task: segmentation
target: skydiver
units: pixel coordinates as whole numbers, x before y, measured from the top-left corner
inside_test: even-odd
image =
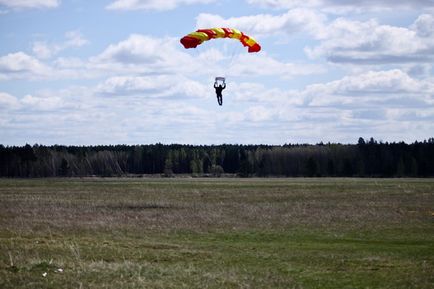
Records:
[[[214,86],[218,102],[221,107],[223,102],[222,97],[222,92],[226,87],[226,85],[223,81],[223,85],[221,84],[218,85],[217,80],[214,84]]]

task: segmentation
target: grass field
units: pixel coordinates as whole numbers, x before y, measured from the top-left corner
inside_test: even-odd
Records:
[[[434,179],[138,179],[46,179],[24,180],[0,179],[0,288],[269,288],[434,288]]]

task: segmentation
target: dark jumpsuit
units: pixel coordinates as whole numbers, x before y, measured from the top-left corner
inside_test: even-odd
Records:
[[[218,102],[220,106],[221,106],[223,102],[222,97],[222,91],[226,88],[226,84],[223,85],[225,86],[219,85],[217,87],[217,83],[215,83],[214,86],[216,93]]]

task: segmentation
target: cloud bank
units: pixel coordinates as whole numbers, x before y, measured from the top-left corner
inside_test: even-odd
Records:
[[[0,0],[0,5],[15,9],[20,9],[41,8],[54,8],[59,6],[60,4],[60,0],[7,0]]]
[[[211,3],[217,0],[163,0],[165,1],[157,0],[118,0],[106,6],[106,9],[113,10],[153,10],[160,11],[171,10],[175,9],[179,6],[183,5],[206,4]]]

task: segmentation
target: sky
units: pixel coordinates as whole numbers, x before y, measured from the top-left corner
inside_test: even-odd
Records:
[[[434,136],[434,0],[150,0],[0,0],[0,145],[42,144],[85,145],[176,143],[181,144],[261,144],[280,145],[290,143],[356,143],[359,137],[391,142],[424,140]],[[221,39],[205,42],[196,49],[185,49],[179,42],[180,38],[199,28],[226,27],[236,28],[255,38],[262,46],[260,53],[249,53],[238,41]],[[227,87],[223,92],[223,107],[217,104],[213,83],[216,76],[226,76]]]

